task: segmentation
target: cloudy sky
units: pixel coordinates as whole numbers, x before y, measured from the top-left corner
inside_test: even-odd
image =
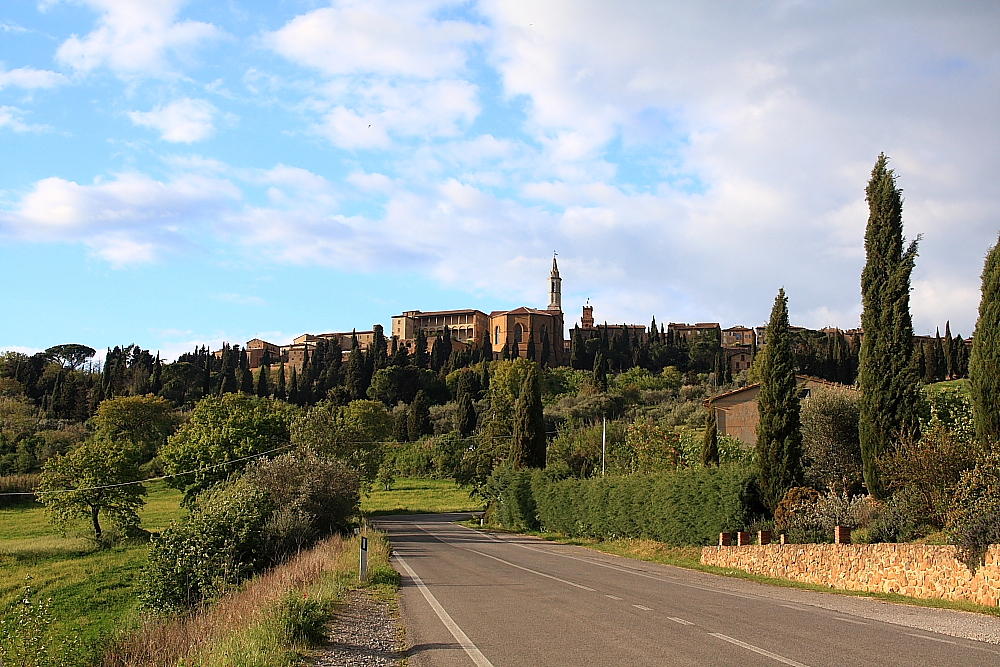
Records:
[[[974,324],[982,258],[1000,230],[1000,6],[993,2],[627,2],[531,0],[425,1],[4,0],[0,13],[0,265],[3,279],[0,347],[31,350],[71,341],[101,347],[134,342],[171,356],[199,345],[264,337],[280,344],[303,332],[362,329],[407,309],[544,307],[552,252],[558,250],[569,325],[589,297],[598,320],[763,323],[779,286],[789,294],[793,324],[858,326],[866,180],[880,151],[889,155],[905,197],[906,235],[923,235],[911,296],[916,331],[923,334],[951,319],[953,331],[968,335]]]

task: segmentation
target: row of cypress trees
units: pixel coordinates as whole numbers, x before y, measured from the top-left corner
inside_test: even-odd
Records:
[[[967,363],[978,438],[985,443],[1000,443],[1000,243],[989,250],[982,276],[982,298],[970,356],[966,361],[964,340],[950,337],[950,325],[946,325],[946,347],[939,336],[930,346],[915,345],[909,303],[911,276],[917,254],[919,237],[907,244],[903,236],[901,191],[883,153],[876,162],[866,189],[869,214],[865,237],[866,263],[861,277],[863,337],[860,350],[858,375],[860,419],[859,432],[866,487],[873,496],[884,499],[888,491],[879,475],[878,460],[901,441],[920,439],[919,407],[921,382],[963,376]],[[758,477],[763,502],[773,510],[789,488],[802,484],[799,390],[795,378],[796,370],[788,324],[787,298],[782,288],[776,298],[768,326],[767,341],[760,360],[759,422],[757,429]],[[711,424],[706,431],[702,459],[707,463],[718,459],[716,432]]]

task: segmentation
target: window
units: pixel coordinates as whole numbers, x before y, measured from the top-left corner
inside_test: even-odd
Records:
[[[523,342],[524,334],[524,327],[520,323],[516,323],[514,331],[514,339],[517,344]]]
[[[500,340],[501,332],[500,326],[496,326],[495,329],[495,338],[494,342],[495,346],[500,344]]]

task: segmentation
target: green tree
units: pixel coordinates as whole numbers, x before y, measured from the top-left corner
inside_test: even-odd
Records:
[[[429,362],[426,333],[422,329],[418,328],[415,337],[413,358],[412,363],[419,368],[428,368]]]
[[[408,421],[408,436],[410,441],[417,441],[424,435],[428,435],[433,434],[433,428],[430,417],[430,404],[425,392],[421,390],[419,390],[409,408]]]
[[[255,392],[258,397],[269,397],[271,394],[269,383],[270,368],[266,365],[262,365],[259,369]]]
[[[989,249],[982,274],[981,297],[978,318],[972,341],[972,348],[968,363],[968,371],[977,437],[982,443],[1000,443],[1000,242]]]
[[[541,355],[540,360],[543,367],[549,366],[548,365],[551,354],[550,336],[548,331],[543,328],[542,334]]]
[[[238,393],[214,397],[207,397],[198,402],[190,415],[189,421],[170,437],[160,454],[167,473],[175,476],[168,479],[168,484],[185,491],[185,500],[189,501],[203,490],[245,467],[252,458],[284,448],[290,441],[290,424],[298,411],[284,402]]]
[[[44,354],[61,365],[71,370],[79,368],[87,360],[93,357],[96,352],[93,348],[79,344],[63,344],[51,347],[45,350]]]
[[[887,159],[882,153],[875,164],[866,192],[870,212],[865,236],[866,262],[861,278],[863,339],[861,344],[858,382],[861,393],[859,434],[864,465],[865,482],[870,493],[877,498],[885,497],[886,490],[879,478],[878,459],[889,452],[899,440],[919,440],[919,382],[913,357],[913,331],[909,305],[910,279],[917,254],[917,239],[904,249],[901,190],[897,189],[894,173],[887,166]]]
[[[284,362],[283,361],[279,363],[278,373],[278,377],[276,385],[275,398],[284,401],[286,398],[286,383]]]
[[[170,402],[161,397],[148,395],[144,396],[126,396],[104,400],[99,406],[92,420],[92,425],[97,435],[111,442],[127,442],[130,446],[129,451],[135,456],[138,463],[148,461],[154,457],[160,448],[166,444],[168,437],[174,430],[176,423]]]
[[[593,381],[595,386],[602,392],[606,392],[608,388],[608,365],[603,350],[599,350],[594,354],[593,375]]]
[[[708,418],[703,437],[701,453],[701,462],[703,466],[718,465],[720,459],[719,454],[718,431],[717,420],[714,413]]]
[[[455,420],[455,427],[462,437],[467,437],[475,431],[477,424],[477,416],[473,402],[472,372],[462,372],[459,379],[457,392],[458,396]]]
[[[375,480],[384,457],[384,444],[392,438],[393,424],[392,416],[381,402],[369,400],[355,400],[344,406],[337,406],[329,401],[321,401],[295,420],[291,427],[291,441],[300,448],[314,451],[345,462],[358,471],[363,482],[369,485]]]
[[[134,453],[130,451],[127,443],[113,441],[105,437],[97,436],[86,441],[76,449],[64,455],[55,456],[47,461],[41,474],[38,495],[51,519],[57,526],[64,527],[77,517],[85,517],[91,520],[96,540],[103,537],[100,514],[107,516],[124,532],[139,526],[138,510],[144,503],[142,497],[147,491],[139,481],[141,477]]]
[[[536,347],[534,339],[534,333],[530,332],[527,345],[526,358],[532,361],[537,361],[536,354]]]
[[[365,360],[356,336],[353,336],[352,343],[352,347],[349,355],[345,381],[345,387],[351,399],[354,400],[365,398],[367,394],[367,387],[364,381],[365,371]]]
[[[800,485],[802,476],[801,457],[800,409],[794,356],[791,347],[787,306],[787,298],[782,288],[776,298],[767,327],[766,344],[760,358],[760,387],[758,395],[759,420],[756,432],[757,440],[756,445],[759,485],[765,505],[773,512],[789,488]]]
[[[515,468],[527,467],[544,468],[546,460],[546,437],[538,365],[532,361],[525,377],[515,404],[511,458]]]

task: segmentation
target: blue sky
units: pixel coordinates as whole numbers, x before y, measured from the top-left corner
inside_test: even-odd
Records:
[[[406,309],[544,307],[551,252],[558,250],[569,324],[589,297],[600,321],[707,321],[752,325],[764,322],[778,288],[785,286],[795,324],[857,326],[865,218],[864,185],[879,151],[890,155],[906,199],[904,218],[908,236],[923,235],[911,298],[917,332],[925,333],[951,319],[953,331],[969,334],[974,324],[982,259],[1000,229],[996,102],[1000,97],[1000,11],[988,3],[848,2],[673,3],[516,1],[444,2],[9,0],[0,9],[0,258],[4,282],[0,348],[32,350],[72,341],[101,348],[134,342],[172,357],[194,347],[261,336],[282,344],[299,333],[368,328]]]

